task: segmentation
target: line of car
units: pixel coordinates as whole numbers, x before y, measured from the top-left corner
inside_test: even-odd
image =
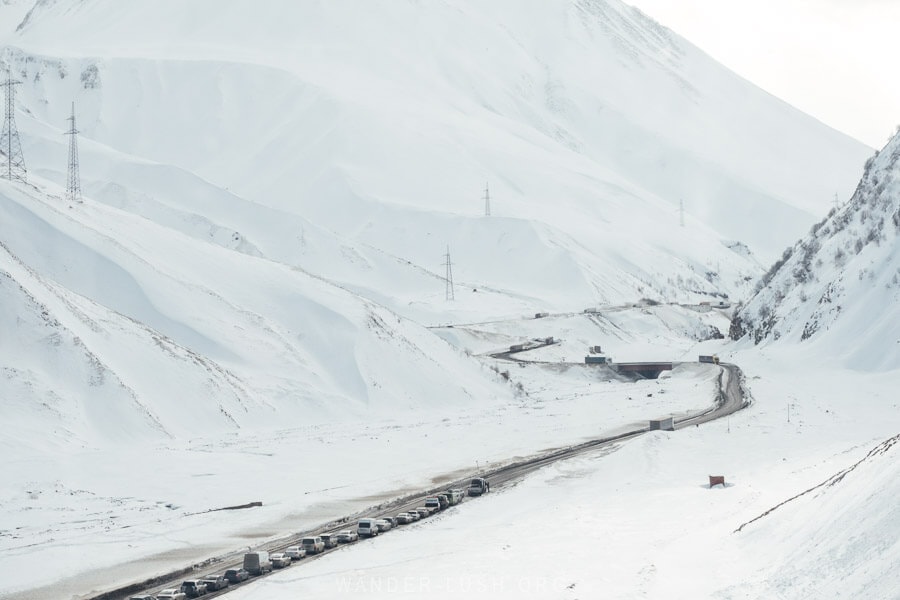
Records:
[[[401,525],[415,522],[461,502],[465,496],[479,496],[490,491],[489,483],[484,478],[473,478],[466,490],[455,488],[426,497],[423,505],[392,516],[359,519],[356,528],[303,537],[298,544],[273,553],[263,550],[245,553],[242,566],[228,569],[220,575],[211,574],[204,577],[185,580],[180,587],[163,589],[155,595],[130,596],[129,600],[183,600],[203,596],[208,593],[227,589],[232,584],[238,584],[248,580],[253,576],[259,576],[286,567],[307,556],[318,554],[340,545],[355,542],[364,537],[375,537]]]

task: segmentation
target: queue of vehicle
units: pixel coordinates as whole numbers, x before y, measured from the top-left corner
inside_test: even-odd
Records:
[[[245,553],[242,566],[228,569],[221,574],[211,574],[194,579],[185,580],[180,587],[164,589],[154,595],[131,596],[128,600],[184,600],[201,597],[208,593],[223,590],[234,584],[239,584],[255,576],[259,576],[287,567],[308,555],[320,553],[343,544],[355,542],[363,537],[373,537],[405,524],[412,523],[459,503],[467,495],[479,495],[490,490],[485,479],[473,479],[468,490],[451,489],[426,497],[425,505],[399,513],[395,516],[386,515],[375,518],[363,518],[358,520],[356,529],[348,529],[302,538],[300,542],[281,551],[270,553],[264,550],[253,551]],[[480,482],[473,493],[476,481]]]

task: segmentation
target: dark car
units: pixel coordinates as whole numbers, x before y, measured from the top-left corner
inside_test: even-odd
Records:
[[[211,574],[202,578],[202,580],[207,586],[207,591],[216,591],[224,589],[229,586],[229,581],[224,574],[220,575],[215,575]]]
[[[231,583],[239,583],[247,580],[250,576],[248,571],[242,568],[238,568],[236,569],[231,569],[227,570],[224,574],[225,578]]]

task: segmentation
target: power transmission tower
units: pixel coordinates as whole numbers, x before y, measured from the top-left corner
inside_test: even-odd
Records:
[[[484,199],[485,201],[485,216],[491,216],[490,204],[490,200],[489,189],[488,183],[486,183]]]
[[[76,203],[82,202],[81,193],[77,139],[78,130],[76,128],[76,122],[74,102],[72,104],[72,115],[66,120],[71,121],[71,128],[64,134],[70,136],[69,146],[66,197],[67,202]]]
[[[447,251],[445,255],[445,281],[446,285],[445,290],[445,299],[449,301],[455,300],[453,285],[452,266],[450,255],[449,246],[447,246]]]
[[[0,138],[0,152],[3,156],[3,162],[0,166],[0,176],[11,181],[15,179],[25,182],[27,175],[18,132],[14,118],[15,96],[15,86],[22,83],[13,79],[10,71],[5,82],[0,84],[5,90],[5,100],[4,121]]]

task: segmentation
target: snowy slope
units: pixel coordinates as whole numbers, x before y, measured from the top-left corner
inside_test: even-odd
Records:
[[[755,404],[726,421],[673,432],[655,432],[604,451],[551,465],[516,485],[376,539],[345,548],[321,560],[299,565],[231,593],[237,600],[358,596],[369,598],[457,598],[461,595],[502,599],[595,598],[626,600],[635,598],[722,599],[898,598],[898,525],[897,397],[890,393],[898,375],[871,376],[837,368],[824,373],[815,365],[784,352],[762,357],[755,351],[739,356],[751,380]],[[786,396],[799,400],[789,421],[779,400]],[[724,475],[727,486],[708,488],[708,474]]]
[[[740,296],[760,266],[722,244],[741,239],[766,262],[812,223],[836,191],[848,192],[868,150],[744,82],[668,31],[617,1],[541,2],[524,11],[509,3],[486,6],[460,1],[428,7],[398,3],[278,3],[261,17],[255,3],[172,3],[89,1],[72,8],[64,3],[37,3],[26,20],[19,2],[1,8],[9,13],[5,56],[24,81],[20,102],[34,118],[21,119],[33,170],[62,182],[60,126],[75,98],[83,135],[113,150],[184,169],[251,201],[295,215],[338,234],[346,245],[366,244],[434,275],[449,243],[462,285],[501,291],[511,302],[614,301],[716,292]],[[348,281],[378,300],[394,296],[394,273],[375,268]],[[293,263],[331,279],[329,268],[305,262],[294,235],[272,234]],[[85,188],[106,187],[110,178],[83,159]],[[491,182],[494,219],[482,219],[484,182]],[[436,281],[413,300],[428,303],[443,291]],[[561,271],[570,289],[555,295],[560,282],[547,272]],[[677,228],[681,200],[685,202],[687,228]],[[125,178],[116,182],[129,190],[142,185]],[[770,218],[764,231],[755,225],[762,214]],[[259,235],[247,241],[259,248],[264,242]],[[217,223],[241,232],[240,223]]]
[[[692,366],[657,381],[622,383],[580,364],[585,345],[602,344],[617,358],[670,360],[732,350],[711,335],[728,322],[722,312],[699,312],[698,300],[743,296],[770,261],[826,211],[834,194],[849,195],[870,150],[800,113],[722,68],[685,41],[616,0],[365,2],[342,0],[248,2],[0,0],[0,59],[21,80],[16,113],[30,176],[27,186],[0,181],[0,405],[7,473],[0,488],[0,559],[6,567],[0,598],[78,597],[271,539],[504,460],[617,430],[627,423],[708,406],[715,375]],[[565,560],[602,550],[628,567],[609,576],[623,593],[671,589],[708,596],[776,564],[766,543],[711,545],[739,514],[748,519],[831,473],[845,456],[896,430],[896,353],[876,334],[854,337],[865,316],[885,313],[882,331],[893,323],[875,295],[849,322],[819,318],[821,346],[800,378],[792,368],[801,326],[790,328],[790,345],[742,348],[734,361],[750,363],[755,408],[733,422],[640,440],[610,464],[559,467],[560,495],[533,493],[515,516],[543,529],[565,513]],[[84,204],[62,202],[66,151],[63,130],[73,100],[77,102]],[[529,337],[552,335],[563,341],[532,355],[544,365],[516,367],[476,356]],[[673,578],[697,550],[721,551],[747,567],[726,569],[711,583]],[[695,481],[712,468],[730,469],[749,482],[731,502],[715,505]],[[501,499],[480,523],[495,520],[482,566],[506,552],[509,518]],[[671,524],[683,505],[709,525],[697,535],[679,521],[670,546],[655,519]],[[527,527],[515,545],[523,559],[502,562],[507,574],[539,557]],[[876,280],[886,284],[890,220],[879,250],[870,250]],[[451,248],[457,300],[445,302],[443,254]],[[204,512],[213,507],[262,499],[264,507],[238,515]],[[822,358],[882,370],[872,374],[817,369]],[[860,502],[877,525],[890,519],[884,497]],[[360,565],[326,560],[313,563],[332,573]],[[782,424],[782,399],[793,405],[796,426]],[[317,579],[280,592],[294,597],[324,582]],[[631,306],[642,297],[694,305]],[[587,525],[599,544],[570,544]],[[484,217],[482,192],[489,181],[493,216]],[[885,203],[873,178],[870,213]],[[873,482],[894,473],[873,461]],[[606,314],[585,317],[582,308],[603,305]],[[52,577],[40,562],[48,552],[54,556]],[[597,499],[613,506],[596,519]],[[608,522],[622,525],[608,544]]]
[[[900,435],[896,435],[873,447],[858,461],[841,470],[808,491],[773,508],[771,512],[744,526],[741,531],[746,533],[742,543],[751,551],[775,546],[783,549],[779,561],[766,565],[753,575],[753,594],[759,596],[789,592],[796,597],[822,596],[868,598],[894,598],[900,589],[900,574],[893,568],[900,553],[900,508],[896,501],[900,488],[900,462],[897,455]],[[744,594],[748,586],[742,586]]]
[[[804,346],[863,370],[887,370],[900,368],[900,195],[900,134],[866,163],[866,171],[851,199],[813,227],[808,236],[789,248],[763,279],[764,286],[736,316],[731,337],[747,336],[757,343],[781,339],[792,342],[804,342]]]
[[[504,395],[503,388],[483,377],[479,366],[425,330],[347,292],[284,265],[229,250],[159,226],[143,218],[88,201],[74,209],[0,181],[0,213],[6,226],[3,245],[5,328],[4,345],[7,393],[33,389],[22,401],[26,406],[49,393],[63,404],[51,420],[86,445],[113,436],[120,441],[163,434],[179,437],[193,435],[201,422],[204,432],[227,431],[247,425],[267,426],[332,419],[338,414],[368,414],[426,404],[436,384],[443,392],[440,403],[467,403]],[[22,412],[23,421],[4,442],[14,446],[21,439],[38,447],[47,434],[46,414]],[[399,377],[414,364],[416,377]],[[19,338],[24,344],[6,343]]]

